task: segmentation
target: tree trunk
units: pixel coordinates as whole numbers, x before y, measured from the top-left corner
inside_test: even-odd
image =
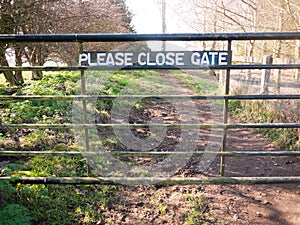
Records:
[[[41,46],[37,46],[36,45],[35,50],[32,55],[32,60],[31,58],[32,65],[42,66],[43,65],[42,52]],[[41,80],[43,77],[43,72],[39,70],[34,70],[36,71],[32,71],[32,80]]]
[[[16,46],[15,49],[15,58],[16,66],[22,66],[22,52],[21,48]],[[15,77],[20,84],[23,84],[24,82],[23,76],[22,75],[22,71],[16,71],[15,73]]]
[[[10,86],[14,86],[19,85],[19,83],[15,76],[14,75],[12,71],[0,71],[0,73],[3,73],[7,82],[8,82]],[[0,46],[0,65],[3,66],[8,67],[9,65],[6,58],[5,53],[5,48],[4,48]]]
[[[43,76],[43,75],[42,71],[32,71],[32,80],[41,80]]]

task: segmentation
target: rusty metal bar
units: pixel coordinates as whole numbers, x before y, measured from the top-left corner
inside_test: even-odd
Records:
[[[175,151],[153,152],[128,152],[130,151],[124,152],[117,151],[107,152],[79,152],[73,151],[69,152],[63,151],[12,151],[0,150],[0,156],[55,156],[59,155],[64,156],[82,156],[82,154],[87,155],[97,155],[97,156],[101,155],[105,156],[106,155],[120,156],[145,157],[159,157],[173,155],[193,155],[193,157],[212,156],[241,157],[267,156],[300,156],[300,151],[242,151],[238,151],[216,152],[205,151],[195,152],[196,151],[188,152]]]
[[[195,100],[222,100],[226,99],[231,100],[272,100],[295,99],[300,99],[300,94],[288,94],[286,95],[216,95],[176,95],[122,95],[118,96],[106,95],[78,95],[58,96],[54,95],[34,96],[27,95],[27,96],[0,95],[0,100],[7,100],[11,101],[13,100],[17,101],[30,100],[72,100],[70,101],[77,100],[90,100],[94,99],[109,100],[113,100],[117,98],[119,99],[136,98],[143,98],[166,99],[186,99],[184,98]]]
[[[5,126],[12,128],[25,128],[36,129],[40,128],[47,129],[65,129],[80,128],[84,129],[105,128],[109,128],[113,127],[126,129],[128,127],[133,129],[136,128],[164,128],[177,129],[175,128],[182,129],[212,129],[210,128],[223,129],[252,128],[300,128],[300,123],[260,123],[262,124],[249,123],[245,124],[241,123],[231,124],[100,124],[96,123],[94,124],[5,124]]]
[[[173,185],[193,185],[200,184],[204,185],[209,184],[268,184],[293,183],[300,183],[300,176],[291,176],[289,177],[213,177],[201,178],[187,177],[183,178],[155,177],[136,177],[126,178],[112,177],[108,178],[104,177],[0,177],[0,181],[2,180],[17,184],[17,183],[28,184],[49,184],[72,185],[83,185],[87,184],[110,185],[118,185],[127,184],[132,185],[147,184],[168,186]]]

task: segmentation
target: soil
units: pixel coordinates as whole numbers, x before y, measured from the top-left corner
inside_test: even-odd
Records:
[[[275,184],[271,185],[194,185],[162,187],[158,186],[124,186],[119,188],[117,194],[119,203],[112,207],[110,211],[105,213],[106,218],[104,224],[252,224],[285,225],[300,225],[300,184]],[[300,158],[290,157],[226,157],[225,176],[300,176]],[[260,134],[252,129],[233,129],[227,131],[227,151],[274,151],[279,149]],[[188,177],[219,176],[220,159],[216,157],[207,169],[199,168],[200,158],[192,158],[185,167],[177,171],[173,177]],[[212,120],[211,112],[212,106],[200,100],[195,102],[199,111],[200,121],[208,123]],[[210,140],[212,133],[201,129],[196,151],[204,151]],[[183,94],[195,94],[190,90],[183,87],[175,77],[164,70],[163,75]],[[160,147],[159,151],[169,151],[178,141],[179,132],[173,131],[174,135],[166,139]],[[144,109],[134,114],[139,122],[148,122],[152,112],[145,106]],[[179,120],[170,107],[156,109],[156,115],[169,115],[172,110],[175,120]],[[140,134],[149,135],[148,130],[139,130]]]

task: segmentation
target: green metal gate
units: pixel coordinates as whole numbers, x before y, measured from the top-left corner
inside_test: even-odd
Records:
[[[224,95],[214,96],[188,96],[192,99],[199,99],[206,100],[210,99],[223,101],[223,123],[215,124],[165,125],[165,127],[173,127],[173,128],[186,126],[192,128],[219,128],[223,130],[222,135],[222,145],[221,149],[217,154],[221,159],[219,177],[196,178],[171,178],[143,177],[121,178],[91,177],[87,175],[86,177],[0,177],[0,180],[8,180],[15,183],[42,184],[119,184],[123,181],[143,183],[148,182],[164,185],[172,185],[179,184],[183,185],[194,184],[256,184],[279,183],[300,183],[300,176],[280,177],[225,177],[226,157],[255,156],[287,156],[300,157],[300,151],[262,151],[258,148],[257,151],[229,151],[226,147],[227,133],[228,129],[247,128],[265,128],[269,129],[284,128],[296,128],[300,129],[300,123],[275,123],[255,124],[243,123],[233,124],[229,123],[228,114],[228,103],[232,100],[282,100],[289,99],[300,100],[300,94],[278,95],[230,95],[230,78],[232,70],[276,69],[300,69],[300,64],[242,64],[234,65],[232,62],[232,41],[263,40],[300,40],[300,33],[237,33],[229,34],[221,33],[219,34],[57,34],[49,35],[45,34],[39,35],[35,34],[29,35],[0,35],[0,42],[8,43],[31,42],[47,43],[48,42],[78,42],[80,47],[85,42],[124,42],[147,41],[221,41],[226,43],[229,60],[228,65],[214,65],[207,68],[193,68],[196,69],[205,70],[209,69],[226,71],[225,76],[225,85]],[[0,71],[80,71],[82,84],[81,95],[71,96],[18,96],[4,95],[0,96],[0,101],[9,100],[17,101],[32,100],[65,100],[63,101],[81,100],[83,104],[83,110],[85,107],[85,101],[92,98],[105,99],[110,99],[116,96],[90,96],[86,94],[85,85],[85,70],[91,69],[86,66],[37,67],[39,66],[27,67],[9,67],[1,66]],[[2,126],[7,126],[11,129],[23,128],[38,129],[44,129],[48,128],[55,129],[68,129],[78,126],[86,131],[84,137],[88,140],[88,131],[92,125],[85,123],[83,124],[2,124]],[[65,157],[82,154],[78,152],[28,151],[8,151],[4,150],[0,152],[0,156],[24,156],[47,155],[65,155]],[[141,157],[146,156],[167,155],[171,152],[140,152],[136,153],[128,152],[114,152],[110,154],[128,156],[133,155]],[[158,68],[155,66],[145,66],[141,67],[135,66],[134,69],[175,69],[171,66],[163,66]],[[197,157],[216,153],[204,152],[192,152],[193,156]],[[112,126],[112,124],[96,124],[97,127],[107,127]],[[132,125],[132,127],[150,127],[145,124],[143,125]],[[165,98],[174,98],[174,96],[162,96]],[[186,98],[187,96],[175,96],[178,98]],[[124,70],[133,69],[127,66]]]

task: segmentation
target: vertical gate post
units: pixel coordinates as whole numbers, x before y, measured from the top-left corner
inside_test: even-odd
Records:
[[[85,75],[85,71],[83,70],[80,71],[81,79],[81,95],[86,95]],[[82,101],[83,111],[83,123],[86,124],[88,123],[87,114],[87,104],[86,100],[83,99]],[[86,151],[89,152],[89,132],[88,128],[85,128],[84,131],[85,139],[85,143]],[[88,176],[91,175],[91,169],[88,162],[88,158],[87,161],[87,174]],[[83,44],[81,41],[79,44],[79,53],[82,53],[83,51]]]
[[[269,94],[269,86],[271,70],[270,69],[266,69],[262,71],[261,84],[261,94]],[[272,64],[273,60],[273,56],[271,55],[269,55],[263,58],[263,64]]]
[[[225,86],[225,95],[229,95],[230,87],[230,69],[226,69]],[[228,99],[224,99],[223,112],[223,123],[226,124],[228,123]],[[226,150],[227,129],[225,126],[222,133],[222,141],[221,152],[225,152]],[[228,40],[228,45],[227,49],[228,53],[228,65],[230,66],[232,63],[232,52],[231,54],[232,46],[232,41],[230,40]],[[220,165],[220,176],[224,176],[225,174],[225,156],[223,155],[221,156]]]

